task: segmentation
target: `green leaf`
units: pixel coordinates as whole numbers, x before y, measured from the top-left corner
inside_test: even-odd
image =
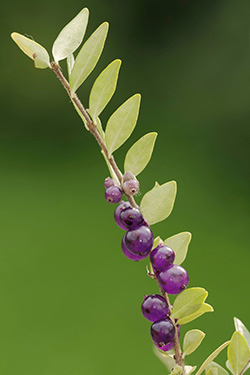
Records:
[[[234,371],[235,375],[239,375],[245,367],[250,359],[250,350],[247,343],[245,339],[240,332],[236,331],[233,335],[231,339],[231,341],[228,347],[228,359],[232,368]]]
[[[125,158],[124,167],[124,171],[130,171],[136,176],[143,171],[143,170],[146,166],[150,160],[153,150],[157,135],[159,135],[155,132],[152,132],[147,134],[142,137],[135,143],[132,146],[127,153]]]
[[[166,367],[170,372],[173,367],[174,369],[174,367],[176,363],[174,359],[167,354],[169,353],[165,352],[163,353],[161,350],[156,347],[154,345],[153,350],[155,354],[161,361]]]
[[[234,370],[233,370],[231,365],[228,359],[226,362],[226,366],[229,370],[231,373],[235,375]]]
[[[174,203],[176,195],[177,185],[175,181],[171,181],[162,185],[156,186],[151,190],[144,195],[140,205],[140,209],[147,222],[152,225],[161,221],[167,218],[170,214],[173,208]]]
[[[205,289],[198,287],[193,287],[195,288],[190,288],[185,290],[178,295],[175,300],[173,306],[171,317],[177,319],[183,318],[193,313],[199,309],[205,300],[208,294],[208,293]],[[179,325],[179,320],[178,323]]]
[[[84,8],[64,27],[57,37],[53,45],[52,49],[52,53],[54,57],[56,63],[61,60],[67,57],[75,51],[79,47],[82,42],[86,29],[88,23],[89,11],[87,8]]]
[[[44,69],[50,67],[50,60],[49,55],[45,48],[31,39],[24,36],[16,32],[12,32],[11,36],[14,41],[23,52],[29,57],[34,60],[34,64],[36,68]]]
[[[189,322],[194,320],[202,315],[207,312],[212,312],[214,311],[212,306],[206,303],[203,303],[199,309],[193,313],[183,318],[181,318],[178,320],[178,324],[182,325],[185,324],[189,323]]]
[[[77,106],[73,100],[72,99],[73,106],[74,104],[75,109],[82,120],[86,129],[89,131],[89,128],[87,122],[85,118]]]
[[[200,330],[196,329],[194,329],[187,332],[184,337],[183,346],[184,356],[189,355],[197,349],[203,340],[205,336],[205,333]]]
[[[221,351],[229,345],[230,341],[227,341],[220,346],[205,360],[197,372],[196,375],[200,375],[214,359],[218,356]]]
[[[100,25],[84,44],[76,58],[74,66],[71,73],[70,80],[70,87],[73,94],[86,79],[95,67],[99,59],[103,49],[107,34],[109,25],[106,21]]]
[[[158,245],[163,243],[162,239],[158,236],[154,239],[153,245],[153,249],[158,246]]]
[[[170,247],[175,253],[175,259],[174,264],[176,264],[180,265],[185,259],[187,254],[188,248],[190,242],[192,237],[191,233],[187,232],[182,232],[178,234],[168,238],[164,241],[164,245],[166,245]]]
[[[106,145],[110,156],[115,150],[116,150],[128,139],[132,132],[136,124],[139,112],[140,102],[141,98],[140,94],[136,94],[130,98],[117,109],[111,116],[108,121],[105,133]]]
[[[71,55],[67,56],[67,65],[68,73],[68,77],[70,77],[74,64],[75,61],[74,56],[73,54],[69,54]]]
[[[214,368],[209,369],[206,373],[205,375],[220,375],[218,373],[218,369],[216,367],[212,367]]]
[[[245,326],[239,319],[235,317],[234,320],[235,327],[236,331],[240,332],[245,339],[250,349],[250,334],[248,330]]]
[[[210,375],[208,373],[209,370],[213,370],[211,374],[211,375],[229,375],[229,373],[221,366],[215,362],[212,361],[206,368],[206,375]],[[217,371],[217,373],[215,374],[214,369],[218,370]]]
[[[107,159],[107,158],[104,152],[103,153],[103,149],[101,152],[104,158],[110,173],[110,175],[112,178],[113,179],[119,184],[120,184],[120,183],[111,165]]]
[[[102,127],[101,121],[99,117],[97,117],[95,121],[95,123],[97,127],[97,129],[103,141],[105,141],[105,134]]]
[[[190,375],[196,370],[197,366],[195,366],[185,365],[185,369],[186,375]]]
[[[96,119],[104,109],[108,103],[111,99],[116,89],[117,81],[120,68],[121,64],[121,60],[117,59],[108,65],[105,70],[103,70],[94,83],[90,94],[89,103],[89,107],[91,115],[95,122]]]

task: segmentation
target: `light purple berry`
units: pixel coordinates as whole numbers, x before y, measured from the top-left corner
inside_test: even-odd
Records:
[[[123,194],[120,188],[116,186],[111,186],[107,188],[105,192],[105,198],[107,202],[112,203],[118,203],[121,199]]]
[[[169,316],[170,311],[164,298],[160,295],[156,294],[153,294],[149,296],[146,296],[141,306],[141,310],[144,317],[148,320],[154,322],[165,318]]]
[[[167,345],[172,342],[175,336],[175,328],[173,323],[170,318],[166,318],[168,319],[163,319],[153,323],[151,327],[151,336],[155,345],[162,350],[165,350],[166,346]]]
[[[127,208],[131,208],[131,206],[129,202],[121,201],[119,205],[116,208],[114,213],[114,217],[115,221],[120,228],[124,230],[127,230],[127,227],[122,226],[120,222],[120,216],[121,212]]]
[[[130,252],[126,246],[125,243],[125,239],[123,235],[121,246],[122,248],[122,250],[125,256],[129,259],[134,261],[138,261],[143,259],[147,257],[148,255],[149,254],[143,255],[136,255]]]
[[[132,179],[125,181],[122,186],[124,193],[129,195],[133,195],[137,193],[139,189],[139,181],[136,179]]]
[[[144,255],[149,254],[151,249],[152,249],[153,243],[153,235],[150,229],[146,226],[142,226],[134,230],[130,231],[129,231],[124,235],[125,239],[125,242],[127,249],[136,255]]]
[[[183,291],[187,286],[189,282],[189,276],[187,271],[182,267],[178,265],[173,265],[169,268],[168,268],[160,273],[159,272],[158,279],[160,284],[164,291],[165,291],[170,294],[176,295]]]
[[[152,265],[155,272],[156,273],[158,273],[170,267],[173,263],[175,258],[175,254],[173,250],[169,247],[161,244],[154,249],[152,251],[150,255],[150,260]]]
[[[136,229],[142,225],[143,225],[143,217],[139,209],[138,209],[134,207],[130,207],[121,211],[120,216],[120,223],[122,227],[124,227],[128,230],[132,230]]]
[[[108,188],[115,185],[115,182],[112,178],[108,177],[105,179],[104,186],[106,190]]]

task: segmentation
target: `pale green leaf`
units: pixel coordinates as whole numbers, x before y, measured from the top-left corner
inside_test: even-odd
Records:
[[[84,8],[64,27],[57,37],[53,45],[52,49],[52,53],[54,57],[56,63],[61,60],[67,57],[75,51],[79,47],[82,42],[86,29],[88,23],[89,11],[87,8]]]
[[[68,77],[70,77],[74,64],[75,61],[74,56],[73,54],[69,54],[71,55],[67,56],[67,65],[68,73]]]
[[[161,361],[166,367],[170,372],[173,367],[174,367],[176,363],[174,359],[173,358],[169,356],[167,352],[164,352],[164,353],[157,348],[154,345],[153,350],[155,354]]]
[[[103,153],[103,149],[101,152],[107,165],[108,169],[109,169],[110,175],[118,184],[119,185],[120,183],[111,165],[107,159],[107,158],[104,152]]]
[[[230,341],[227,341],[220,346],[205,360],[197,372],[196,375],[200,375],[214,359],[219,355],[221,351],[229,345]]]
[[[95,121],[96,122],[94,122],[97,127],[97,129],[103,141],[105,141],[105,134],[102,127],[101,121],[99,117],[97,117]]]
[[[89,131],[89,128],[86,120],[81,111],[80,111],[78,107],[72,99],[72,102],[78,114],[82,120],[86,129]]]
[[[136,177],[144,169],[150,160],[153,150],[157,135],[159,135],[155,132],[152,132],[147,134],[142,137],[135,143],[132,146],[127,153],[125,158],[124,167],[124,171],[129,171],[133,173]]]
[[[208,294],[208,293],[205,289],[198,287],[193,287],[195,288],[190,288],[185,290],[177,296],[174,302],[171,317],[177,319],[183,318],[193,313],[199,309],[205,300]]]
[[[177,185],[175,181],[171,181],[162,185],[156,186],[151,190],[144,195],[140,205],[140,209],[147,222],[152,225],[161,221],[167,218],[170,214],[173,208],[174,203],[176,195]]]
[[[212,361],[206,368],[206,371],[213,370],[211,369],[216,369],[217,371],[217,375],[229,375],[229,373],[221,366],[215,362]],[[214,370],[213,373],[210,375],[215,375]],[[206,374],[207,375],[207,371]]]
[[[76,58],[75,63],[70,76],[70,84],[71,92],[74,93],[86,79],[95,67],[99,59],[103,49],[107,34],[109,25],[107,22],[105,22],[99,26],[84,44]]]
[[[115,150],[116,150],[128,139],[132,132],[136,124],[139,112],[141,98],[140,94],[136,94],[130,98],[117,109],[111,116],[108,121],[105,133],[106,145],[110,156]]]
[[[235,375],[234,370],[233,370],[231,365],[228,359],[226,362],[226,366],[229,370],[231,373]]]
[[[235,327],[236,331],[240,332],[242,334],[246,341],[250,349],[250,334],[248,330],[245,326],[239,319],[235,317],[234,320]]]
[[[197,366],[195,366],[185,365],[185,369],[186,375],[190,375],[196,370]]]
[[[247,343],[245,339],[240,332],[236,331],[233,335],[231,339],[231,341],[228,347],[228,359],[232,368],[234,371],[235,375],[239,375],[245,367],[250,359],[250,350]]]
[[[196,319],[202,315],[207,312],[212,312],[214,311],[212,306],[206,303],[203,303],[199,309],[193,313],[182,318],[180,318],[177,323],[181,325],[186,324]]]
[[[156,181],[154,186],[153,189],[154,189],[160,186],[160,184]]]
[[[16,32],[12,32],[11,36],[14,41],[23,52],[29,57],[34,60],[34,64],[36,68],[44,69],[50,67],[50,60],[49,55],[45,48],[43,47],[39,44],[31,39],[24,36]]]
[[[106,67],[97,78],[91,90],[89,101],[89,107],[91,115],[95,122],[96,119],[104,109],[108,103],[111,99],[116,89],[117,81],[120,68],[121,64],[121,60],[115,60]]]
[[[196,329],[194,329],[187,332],[184,337],[183,346],[183,351],[184,356],[189,355],[195,351],[199,346],[203,340],[205,336],[205,333],[200,330]]]
[[[163,243],[162,239],[158,236],[154,239],[153,245],[153,249],[158,246],[158,245]]]
[[[164,245],[169,246],[175,253],[175,259],[174,264],[180,265],[185,259],[187,254],[188,248],[190,242],[192,237],[191,233],[187,232],[182,232],[178,234],[168,238],[164,241]]]
[[[219,375],[218,370],[216,367],[212,367],[214,368],[211,368],[207,371],[206,371],[205,375]]]

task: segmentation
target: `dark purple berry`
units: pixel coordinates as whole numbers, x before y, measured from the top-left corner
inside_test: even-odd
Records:
[[[187,286],[189,282],[189,276],[186,270],[182,267],[178,265],[173,265],[170,267],[163,271],[158,275],[158,279],[161,286],[166,292],[173,295],[178,294],[184,290]]]
[[[130,252],[126,246],[125,243],[125,239],[123,235],[121,246],[122,248],[122,250],[124,254],[127,258],[132,260],[137,261],[141,260],[147,257],[148,256],[147,254],[142,256],[143,255],[136,255]]]
[[[165,350],[166,345],[167,345],[172,342],[175,336],[175,328],[173,323],[170,318],[166,318],[168,319],[163,319],[153,323],[151,327],[151,334],[153,341],[156,346],[162,350]]]
[[[132,230],[136,229],[142,225],[143,225],[143,217],[139,209],[138,209],[134,207],[129,207],[131,208],[124,209],[120,214],[120,222],[121,226],[126,228],[128,230]]]
[[[128,231],[125,235],[125,242],[127,249],[136,255],[144,255],[149,254],[151,249],[152,249],[153,243],[153,235],[150,229],[146,226],[142,226],[134,230],[130,231]]]
[[[115,182],[112,178],[108,177],[105,179],[104,186],[106,190],[108,188],[115,185]]]
[[[125,181],[122,186],[125,193],[125,194],[132,195],[136,194],[138,192],[139,188],[139,181],[136,179],[131,179],[126,181]]]
[[[121,212],[127,208],[131,208],[131,206],[129,202],[121,201],[119,205],[116,208],[114,213],[114,217],[115,221],[120,228],[124,230],[127,230],[127,227],[122,226],[120,222],[120,216]]]
[[[141,306],[142,313],[145,318],[150,321],[155,322],[164,318],[168,317],[170,312],[165,300],[161,295],[156,294],[152,294],[152,295],[146,297],[143,302]]]
[[[175,254],[173,250],[169,247],[161,244],[154,249],[152,251],[150,255],[150,260],[152,264],[154,270],[158,273],[170,267],[173,263],[175,258]]]
[[[168,351],[172,350],[174,347],[174,345],[173,341],[171,342],[170,343],[165,345],[163,350],[163,348],[161,348],[161,350]],[[177,329],[178,336],[180,339],[180,325],[176,325]]]
[[[116,186],[111,186],[107,188],[105,192],[105,198],[107,202],[112,203],[118,203],[121,199],[123,194],[120,188]]]

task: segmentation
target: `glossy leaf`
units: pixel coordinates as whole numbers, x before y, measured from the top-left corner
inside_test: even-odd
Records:
[[[197,372],[196,375],[200,375],[214,359],[219,355],[221,351],[229,345],[230,341],[227,341],[220,346],[205,360]]]
[[[186,375],[190,375],[196,370],[197,366],[195,366],[185,365],[185,369]]]
[[[71,54],[67,57],[67,65],[68,73],[68,77],[70,77],[74,64],[75,61],[74,56],[75,55]]]
[[[177,185],[175,181],[171,181],[162,185],[156,186],[151,190],[144,195],[140,205],[140,209],[147,222],[151,225],[159,222],[167,218],[170,214],[173,208],[174,203],[176,195]]]
[[[215,373],[214,369],[218,370],[217,371],[216,375],[229,375],[229,373],[221,366],[215,362],[212,361],[206,368],[206,375],[210,375],[208,373],[209,370],[213,370],[211,374],[211,375],[215,375]]]
[[[214,311],[212,306],[206,303],[203,303],[199,309],[193,313],[183,318],[180,318],[177,323],[181,325],[186,324],[196,319],[202,315],[207,312],[212,312]]]
[[[105,22],[100,25],[84,44],[76,58],[74,66],[71,73],[70,80],[70,87],[73,94],[86,79],[95,67],[99,59],[103,49],[107,34],[109,25]]]
[[[184,356],[189,355],[195,351],[199,346],[203,340],[205,336],[205,333],[200,330],[196,329],[194,329],[187,332],[184,337],[183,346]]]
[[[193,287],[195,288],[190,288],[185,290],[177,296],[174,302],[171,317],[177,319],[184,318],[198,310],[201,306],[205,300],[208,294],[208,293],[205,289],[198,287]],[[178,323],[179,325],[179,320]]]
[[[234,371],[235,375],[239,375],[245,367],[250,359],[250,350],[247,343],[245,339],[240,332],[236,331],[233,335],[231,339],[231,341],[228,347],[228,359],[232,368]]]
[[[121,60],[117,59],[108,65],[105,70],[103,70],[94,83],[90,94],[89,103],[89,107],[91,115],[94,121],[99,116],[106,106],[111,99],[116,89],[117,81],[120,68],[121,64]]]
[[[12,32],[11,36],[14,41],[23,52],[29,57],[34,60],[34,64],[36,68],[44,69],[50,67],[50,60],[49,55],[45,48],[33,40],[22,35],[16,32]]]
[[[187,254],[188,248],[190,242],[192,237],[191,233],[187,232],[182,232],[178,234],[168,238],[164,241],[164,245],[166,245],[170,247],[175,253],[175,259],[174,264],[176,264],[180,265],[185,259]]]
[[[153,150],[157,135],[159,135],[155,132],[152,132],[147,134],[142,137],[135,143],[132,146],[127,153],[125,158],[124,167],[124,171],[130,171],[136,176],[143,171],[143,170],[147,165],[150,160]]]
[[[87,27],[89,14],[89,10],[86,8],[84,8],[64,27],[57,37],[53,45],[52,49],[52,53],[56,62],[57,62],[67,57],[75,51],[79,47],[82,42]]]
[[[110,155],[116,150],[128,139],[135,127],[137,120],[139,112],[140,102],[141,98],[140,94],[136,94],[130,98],[117,109],[111,116],[108,121],[105,133],[106,146]]]
[[[245,339],[250,349],[250,334],[248,330],[245,326],[239,319],[235,317],[234,320],[235,327],[236,331],[240,332]]]

